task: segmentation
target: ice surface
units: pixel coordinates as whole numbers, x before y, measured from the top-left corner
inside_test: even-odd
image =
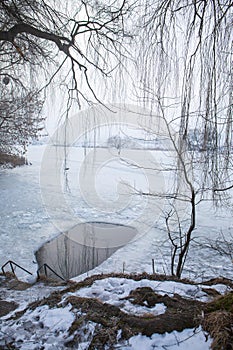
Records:
[[[54,220],[47,211],[41,196],[40,174],[41,162],[45,146],[31,146],[28,157],[32,165],[11,169],[0,169],[0,218],[1,222],[0,233],[0,266],[10,259],[35,273],[37,269],[34,256],[34,252],[41,244],[55,236],[60,232],[59,227],[54,226]],[[156,272],[169,274],[170,246],[166,242],[167,237],[164,228],[164,217],[154,218],[153,212],[149,212],[151,219],[148,225],[149,231],[133,242],[120,249],[104,263],[89,273],[116,272],[141,272],[145,271],[151,273],[152,269],[151,262],[154,258]],[[90,221],[94,220],[128,224],[144,220],[143,227],[147,224],[148,212],[144,218],[146,202],[139,196],[130,196],[130,201],[127,206],[115,211],[98,210],[83,198],[77,185],[77,170],[84,158],[83,149],[76,149],[78,157],[71,154],[68,174],[68,178],[70,186],[69,191],[65,192],[66,208],[62,213],[59,207],[59,203],[54,203],[58,220],[66,222],[66,210],[71,212],[77,220]],[[190,249],[184,273],[185,277],[200,279],[213,277],[217,275],[233,278],[232,263],[229,257],[222,256],[216,252],[206,249],[202,249],[194,244]],[[202,202],[198,208],[197,213],[197,227],[194,233],[195,238],[202,239],[216,238],[221,231],[227,234],[232,230],[231,212],[226,208],[219,210],[215,209],[210,202]],[[97,193],[101,195],[102,200],[110,203],[116,199],[116,183],[124,180],[132,186],[138,186],[144,189],[149,185],[143,183],[141,174],[137,182],[136,170],[131,168],[127,169],[124,163],[121,168],[122,174],[114,163],[99,171]],[[47,188],[48,193],[53,197],[54,186]],[[16,272],[21,278],[26,276],[17,267]]]

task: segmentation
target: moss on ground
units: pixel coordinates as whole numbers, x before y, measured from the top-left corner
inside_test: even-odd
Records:
[[[233,292],[230,292],[222,296],[217,297],[217,298],[208,304],[207,309],[209,312],[218,311],[225,311],[233,314]]]

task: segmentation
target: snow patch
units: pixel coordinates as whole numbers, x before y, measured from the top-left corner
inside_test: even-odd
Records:
[[[131,304],[130,300],[125,300],[124,298],[128,297],[131,291],[137,289],[135,288],[150,287],[155,292],[161,295],[168,294],[171,298],[174,294],[178,294],[183,297],[191,299],[197,299],[203,301],[208,301],[208,295],[204,292],[202,292],[200,286],[170,281],[151,281],[144,279],[139,281],[123,278],[112,278],[114,277],[96,281],[89,287],[79,289],[77,292],[71,293],[73,295],[90,298],[96,298],[106,303],[117,306],[124,312],[139,315],[150,313],[156,315],[163,314],[166,310],[164,303],[157,303],[154,307],[150,307],[146,304],[143,306]]]
[[[175,331],[171,333],[162,334],[154,334],[150,337],[147,337],[139,334],[139,335],[132,337],[128,340],[127,344],[117,347],[117,349],[126,350],[140,350],[144,349],[149,350],[161,349],[178,350],[196,349],[201,350],[209,350],[211,343],[211,339],[207,340],[203,332],[200,327],[197,329],[187,329],[181,332]]]
[[[69,305],[63,308],[50,309],[46,304],[33,310],[29,310],[16,322],[12,321],[8,321],[5,325],[1,327],[1,333],[4,334],[4,340],[0,340],[0,345],[6,345],[8,340],[9,342],[13,341],[15,346],[19,349],[27,350],[43,348],[44,349],[63,349],[64,340],[65,342],[68,337],[68,331],[74,319],[74,315],[71,311],[71,306]]]

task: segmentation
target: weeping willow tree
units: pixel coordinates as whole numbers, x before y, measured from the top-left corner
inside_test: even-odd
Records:
[[[140,3],[141,9],[137,34],[138,41],[136,54],[137,58],[137,68],[140,78],[136,87],[137,95],[140,102],[151,109],[151,115],[157,115],[166,128],[167,134],[172,142],[174,153],[176,158],[173,169],[164,169],[172,172],[174,179],[174,187],[168,189],[164,196],[168,197],[167,210],[165,214],[165,228],[171,248],[171,273],[180,277],[183,270],[198,221],[197,214],[197,205],[211,193],[216,204],[221,194],[227,194],[233,187],[233,156],[232,89],[232,35],[233,3],[229,0],[222,1],[214,0],[179,0],[175,1],[167,0],[157,1],[147,0]]]
[[[159,1],[146,0],[142,3],[143,9],[140,19],[138,35],[139,39],[138,68],[140,72],[140,92],[139,96],[145,103],[150,104],[152,110],[160,113],[161,105],[166,119],[179,133],[180,153],[187,149],[194,134],[199,151],[199,165],[202,164],[203,186],[212,187],[214,193],[233,187],[231,174],[232,170],[232,75],[232,31],[233,5],[232,1],[203,0]]]

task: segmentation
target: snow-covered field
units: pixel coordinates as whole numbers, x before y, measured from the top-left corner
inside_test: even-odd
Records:
[[[37,268],[34,256],[34,251],[47,240],[61,232],[60,222],[67,224],[66,213],[70,216],[70,211],[76,221],[102,221],[136,225],[138,229],[142,228],[143,234],[136,240],[119,250],[100,266],[93,270],[93,273],[112,272],[142,272],[152,272],[151,262],[154,258],[156,272],[169,273],[170,246],[166,242],[167,234],[163,231],[164,223],[163,215],[158,215],[158,203],[152,204],[147,209],[148,203],[139,196],[129,195],[129,200],[123,199],[120,203],[123,207],[107,210],[102,207],[100,211],[91,197],[86,198],[84,192],[89,188],[86,183],[77,185],[77,175],[85,157],[83,148],[76,148],[71,154],[67,179],[68,189],[65,195],[65,206],[59,208],[54,192],[54,185],[44,184],[48,187],[41,187],[41,162],[45,145],[31,146],[28,153],[28,158],[32,165],[10,169],[0,169],[0,191],[1,195],[0,210],[1,221],[0,234],[1,243],[0,248],[0,266],[8,260],[12,260],[35,273]],[[97,194],[106,205],[110,207],[112,201],[118,200],[119,192],[117,187],[120,181],[127,182],[131,186],[143,188],[149,185],[143,183],[143,174],[141,170],[135,169],[124,164],[117,164],[114,154],[113,160],[98,168],[93,167],[93,172],[96,177],[95,188]],[[194,245],[189,254],[184,275],[191,278],[206,278],[218,275],[233,278],[232,263],[229,257],[223,256],[212,250],[198,248]],[[226,235],[233,230],[233,226],[231,218],[232,213],[229,208],[215,209],[210,202],[204,202],[198,207],[197,218],[197,227],[194,234],[195,238],[208,240],[216,238],[221,231]],[[54,207],[48,207],[48,203],[44,202],[45,193],[54,199]],[[143,151],[138,151],[139,164]],[[155,158],[164,156],[157,152]],[[17,275],[23,276],[21,272],[17,268]],[[54,216],[54,209],[58,212]],[[63,183],[60,188],[65,188]],[[148,181],[153,181],[150,177]],[[154,213],[150,211],[155,209]]]

